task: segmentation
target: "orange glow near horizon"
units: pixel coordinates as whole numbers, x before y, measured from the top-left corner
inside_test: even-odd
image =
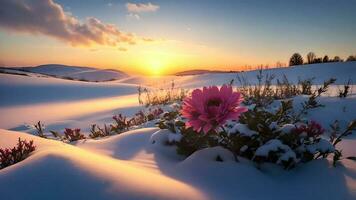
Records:
[[[31,35],[17,35],[13,37],[8,36],[17,40],[17,42],[11,41],[4,41],[13,44],[4,49],[0,48],[0,65],[5,66],[17,66],[21,67],[28,66],[35,66],[45,64],[61,64],[75,66],[87,66],[105,69],[115,69],[123,71],[130,74],[137,74],[154,76],[167,75],[182,71],[196,69],[225,70],[238,70],[237,66],[243,65],[236,61],[243,60],[236,55],[225,51],[198,44],[187,42],[171,40],[165,40],[149,43],[139,43],[135,45],[126,45],[121,48],[115,47],[104,47],[99,45],[85,46],[71,46],[65,43],[45,37],[31,37]],[[31,38],[31,42],[27,43],[28,38]],[[33,42],[38,45],[32,45]]]
[[[153,76],[157,76],[173,74],[181,71],[198,69],[217,70],[245,70],[248,68],[241,67],[249,63],[253,65],[264,63],[261,58],[251,57],[238,53],[194,43],[172,40],[164,40],[148,43],[139,43],[135,45],[126,45],[121,48],[115,47],[106,47],[98,45],[86,46],[71,46],[65,43],[45,37],[38,37],[34,38],[29,35],[16,35],[17,43],[13,41],[4,41],[11,43],[6,49],[0,49],[1,58],[0,59],[0,65],[5,66],[35,66],[45,64],[61,64],[73,66],[88,66],[103,69],[115,69],[123,71],[130,74],[136,74]],[[31,41],[28,45],[26,41],[31,37]],[[32,45],[33,42],[39,45]],[[270,60],[274,60],[271,56]],[[273,65],[273,61],[269,64]]]

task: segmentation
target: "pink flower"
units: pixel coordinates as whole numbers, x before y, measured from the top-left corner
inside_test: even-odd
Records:
[[[215,130],[219,126],[221,126],[225,124],[227,120],[232,119],[238,119],[241,113],[246,112],[247,108],[239,106],[243,99],[240,92],[233,92],[233,91],[231,86],[223,85],[220,89],[215,86],[208,87],[204,87],[203,90],[199,89],[195,89],[192,93],[191,97],[185,98],[183,104],[181,112],[182,116],[188,119],[186,123],[186,127],[192,127],[194,131],[200,132],[202,129],[204,133],[208,133],[211,130]]]
[[[295,132],[298,134],[306,133],[308,137],[317,137],[321,135],[325,132],[325,128],[324,130],[321,125],[315,121],[311,120],[309,124],[305,125],[301,125],[295,129]]]

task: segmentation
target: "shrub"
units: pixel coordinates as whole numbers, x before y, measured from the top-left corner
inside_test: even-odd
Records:
[[[113,116],[114,122],[114,123],[110,125],[111,129],[111,133],[112,132],[119,134],[126,131],[131,127],[138,126],[150,121],[160,118],[160,116],[163,112],[164,111],[160,108],[149,108],[147,112],[142,111],[142,110],[136,113],[132,118],[128,118],[124,115],[120,114]]]
[[[168,112],[164,114],[159,123],[160,129],[168,129],[173,133],[181,135],[180,139],[171,144],[177,145],[177,153],[188,156],[198,150],[209,147],[222,146],[237,155],[247,158],[258,164],[269,162],[281,165],[286,169],[294,168],[297,164],[321,158],[325,158],[331,154],[333,155],[335,164],[342,157],[341,150],[336,149],[336,145],[342,138],[351,133],[356,127],[356,122],[352,122],[350,126],[343,132],[339,132],[336,128],[330,140],[326,140],[324,134],[326,131],[320,124],[315,121],[305,121],[302,116],[309,110],[321,106],[316,100],[328,87],[335,79],[331,79],[323,84],[324,85],[312,92],[309,98],[304,102],[302,110],[296,110],[293,106],[293,99],[278,101],[281,103],[278,110],[272,110],[267,106],[260,107],[256,106],[241,114],[240,118],[236,116],[230,118],[226,121],[220,123],[213,118],[206,117],[199,108],[205,110],[209,113],[216,105],[210,103],[211,97],[215,98],[219,97],[218,90],[214,89],[215,92],[211,93],[205,87],[205,94],[201,91],[193,91],[191,98],[187,98],[183,103],[183,108],[180,112],[176,111]],[[222,119],[219,115],[210,115]],[[228,115],[230,112],[220,112]],[[196,109],[190,109],[189,105],[195,108]],[[214,103],[219,103],[215,99]],[[207,129],[207,124],[210,124]]]
[[[347,83],[344,84],[343,89],[340,89],[339,87],[339,97],[342,98],[346,98],[348,95],[350,91],[350,85],[352,85],[351,83],[351,79],[349,79]]]
[[[314,60],[316,57],[315,53],[311,52],[310,51],[307,55],[307,62],[308,64],[312,64],[314,61]]]
[[[304,64],[303,63],[303,59],[302,56],[298,53],[294,53],[291,57],[289,61],[289,66],[300,65]]]
[[[94,124],[92,124],[90,130],[91,133],[89,135],[90,138],[94,138],[110,136],[112,132],[110,128],[105,124],[104,125],[104,129],[100,128],[98,125]]]
[[[307,114],[307,112],[309,109],[318,108],[316,107],[321,107],[324,105],[319,104],[317,100],[318,96],[319,97],[328,90],[329,86],[335,82],[337,80],[333,78],[330,79],[324,82],[323,85],[317,89],[309,96],[308,100],[302,103],[302,109],[300,113],[297,117],[298,118],[303,114]]]
[[[44,127],[43,123],[40,122],[42,121],[38,121],[37,124],[34,125],[35,128],[37,132],[37,136],[44,138],[48,138],[47,137],[44,133]]]
[[[339,56],[335,56],[333,60],[333,62],[343,62],[343,58],[342,60]]]
[[[323,58],[323,62],[325,63],[329,62],[329,58],[326,54]]]
[[[128,130],[130,126],[130,123],[126,116],[121,115],[123,114],[120,114],[113,116],[114,124],[111,124],[110,126],[112,131],[116,133],[121,133]]]
[[[53,137],[57,139],[57,138],[61,140],[63,140],[63,138],[59,133],[59,132],[51,130],[50,133],[51,133]]]
[[[237,79],[241,85],[237,89],[243,94],[244,98],[244,104],[249,105],[254,105],[258,107],[264,107],[269,105],[275,100],[288,99],[301,94],[306,95],[310,95],[311,100],[310,103],[314,103],[313,99],[318,97],[328,89],[328,87],[336,81],[336,79],[330,79],[325,82],[322,89],[319,88],[313,91],[312,88],[314,78],[309,78],[303,80],[299,78],[298,83],[293,85],[284,74],[282,80],[277,79],[277,84],[272,86],[272,82],[276,76],[267,74],[266,75],[262,74],[262,71],[259,71],[259,73],[256,77],[258,81],[256,85],[252,85],[248,83],[247,78],[241,75],[237,75]]]
[[[128,125],[129,127],[133,126],[137,126],[143,124],[148,121],[147,118],[147,117],[143,111],[142,110],[136,113],[135,114],[128,122]]]
[[[175,84],[172,80],[171,86],[170,88],[162,89],[164,88],[154,90],[146,88],[142,88],[140,85],[138,88],[138,100],[140,104],[144,104],[146,107],[150,106],[161,105],[165,105],[176,102],[177,101],[181,101],[187,96],[188,92],[188,90],[175,88]]]
[[[330,138],[330,142],[331,142],[335,149],[335,152],[333,158],[333,165],[335,166],[338,161],[342,158],[342,151],[338,149],[336,149],[336,146],[342,139],[343,138],[353,133],[352,132],[352,131],[356,131],[356,122],[354,119],[353,122],[352,120],[344,131],[340,131],[340,127],[339,126],[338,121],[335,121],[333,125],[331,125],[332,131]],[[356,160],[356,157],[347,157],[347,159]]]
[[[36,148],[32,140],[28,142],[25,140],[21,140],[21,138],[18,138],[18,141],[17,146],[16,146],[11,149],[0,149],[0,169],[2,169],[9,166],[19,162],[25,159],[29,156],[31,152],[35,151]]]
[[[345,60],[349,62],[350,61],[356,61],[356,56],[351,55]]]
[[[64,139],[70,142],[76,141],[78,140],[85,139],[85,137],[81,132],[80,134],[80,129],[77,128],[75,129],[66,128],[64,132]]]
[[[300,93],[304,95],[311,95],[312,93],[312,86],[313,80],[316,78],[310,78],[303,80],[299,79],[298,82],[298,86],[299,84],[301,89]]]
[[[158,119],[163,112],[164,112],[162,108],[154,108],[156,109],[149,108],[148,114],[146,115],[147,121],[152,121],[150,120]]]

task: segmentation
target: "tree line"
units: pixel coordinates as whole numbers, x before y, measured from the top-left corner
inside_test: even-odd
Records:
[[[291,57],[289,61],[289,66],[301,65],[306,64],[324,63],[333,62],[344,62],[344,60],[338,56],[336,56],[333,58],[329,58],[328,54],[323,57],[317,57],[315,53],[313,52],[309,52],[306,56],[306,60],[304,63],[304,60],[302,56],[298,53],[294,53]],[[352,61],[356,61],[356,55],[350,55],[346,60],[346,62]]]

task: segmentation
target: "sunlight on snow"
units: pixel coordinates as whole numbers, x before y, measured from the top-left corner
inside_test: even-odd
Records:
[[[101,98],[88,100],[84,100],[64,102],[43,104],[27,105],[23,106],[19,106],[0,108],[0,113],[2,113],[2,118],[6,118],[6,120],[2,119],[0,121],[0,127],[8,129],[25,122],[31,124],[32,124],[40,120],[46,119],[47,122],[57,120],[86,115],[93,113],[106,111],[111,109],[124,108],[138,106],[137,93],[132,95],[120,96],[119,97]]]

